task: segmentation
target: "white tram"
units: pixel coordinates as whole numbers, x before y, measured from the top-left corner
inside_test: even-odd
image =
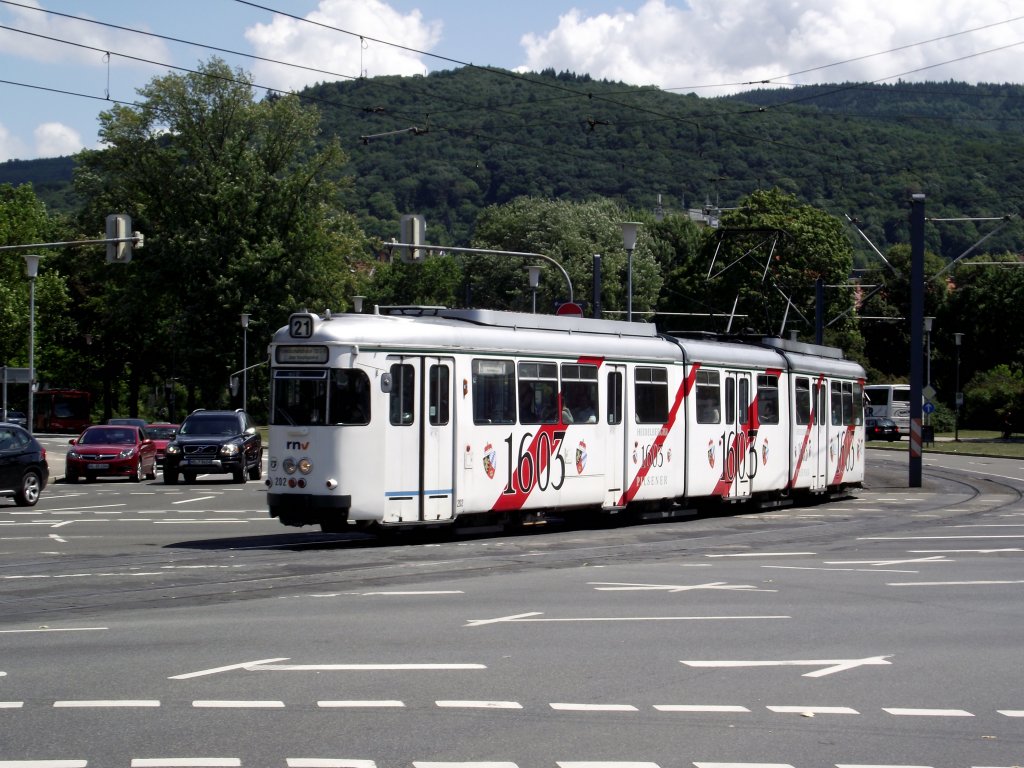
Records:
[[[389,309],[386,314],[294,314],[271,342],[272,385],[267,486],[270,515],[290,526],[317,525],[330,533],[365,526],[406,527],[424,525],[528,522],[557,514],[629,511],[656,517],[709,500],[780,503],[797,494],[829,494],[861,483],[864,476],[863,369],[836,349],[773,338],[669,337],[648,324],[492,311],[417,307]]]

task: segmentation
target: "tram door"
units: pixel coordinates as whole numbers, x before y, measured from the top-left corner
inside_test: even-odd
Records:
[[[605,491],[604,509],[617,507],[625,492],[624,481],[626,473],[627,452],[626,448],[627,434],[624,421],[624,415],[627,411],[625,399],[627,390],[625,385],[626,377],[626,367],[619,365],[609,365],[604,368],[606,380],[605,420],[607,424]]]
[[[385,522],[414,522],[452,519],[454,513],[454,415],[452,409],[453,359],[423,356],[393,356],[388,359],[389,381],[386,450],[382,463],[385,477]]]
[[[756,453],[753,449],[753,441],[749,439],[749,431],[751,427],[752,385],[752,377],[749,372],[735,371],[727,371],[725,377],[724,416],[724,441],[726,453],[723,471],[731,482],[729,496],[739,498],[747,497],[751,495],[752,478],[757,469]]]
[[[828,384],[824,377],[820,376],[814,379],[812,388],[814,400],[814,421],[810,443],[811,455],[809,459],[812,471],[811,490],[825,488],[828,483],[828,423],[830,419],[828,388]]]

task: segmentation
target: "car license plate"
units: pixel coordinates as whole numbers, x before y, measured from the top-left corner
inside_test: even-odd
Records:
[[[190,465],[211,465],[213,462],[213,460],[208,458],[193,458],[185,460],[183,463],[186,463]]]
[[[92,470],[109,469],[109,463],[89,463],[87,466],[88,469]]]

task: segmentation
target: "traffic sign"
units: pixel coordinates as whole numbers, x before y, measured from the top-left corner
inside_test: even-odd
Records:
[[[931,415],[936,409],[935,405],[930,402],[926,402],[923,406],[924,413]]]
[[[934,399],[937,393],[935,389],[931,385],[927,385],[923,388],[922,393],[925,399],[930,401]]]
[[[583,317],[583,310],[581,306],[574,302],[565,302],[556,308],[556,315],[567,316],[574,316]]]

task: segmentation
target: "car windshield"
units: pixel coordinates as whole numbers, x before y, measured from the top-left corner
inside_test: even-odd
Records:
[[[156,426],[150,425],[146,427],[147,434],[154,439],[169,439],[173,437],[177,430],[177,428],[173,426]]]
[[[130,430],[118,429],[92,429],[87,431],[80,437],[79,444],[91,445],[106,444],[133,444],[136,442],[134,434]]]
[[[187,435],[204,435],[227,436],[239,434],[239,427],[236,419],[230,417],[216,416],[201,416],[190,418],[181,426],[180,434]]]

